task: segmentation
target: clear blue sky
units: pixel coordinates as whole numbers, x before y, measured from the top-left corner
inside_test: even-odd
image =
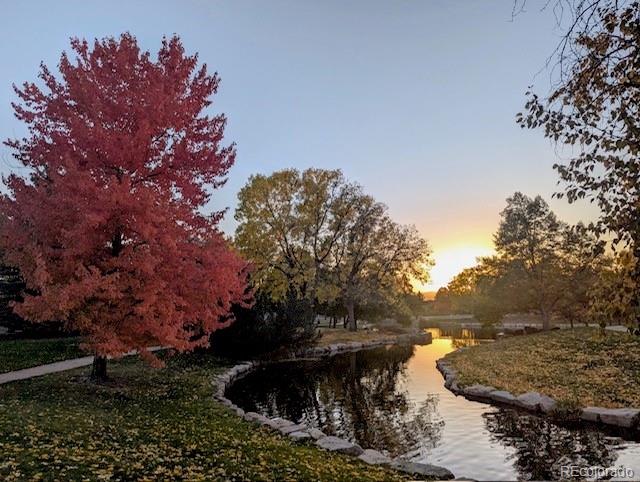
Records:
[[[435,249],[434,287],[443,285],[456,270],[487,250],[506,197],[516,190],[550,199],[558,178],[551,166],[557,160],[553,147],[538,131],[523,131],[514,123],[515,114],[522,108],[527,87],[533,83],[542,94],[549,89],[548,73],[539,73],[559,39],[552,13],[533,8],[511,20],[512,1],[405,0],[315,1],[289,0],[202,0],[198,1],[68,2],[25,1],[4,3],[0,24],[0,138],[14,137],[24,132],[11,113],[12,83],[35,79],[40,61],[54,67],[72,35],[89,39],[129,32],[135,34],[143,48],[156,52],[162,35],[180,34],[188,52],[194,52],[223,78],[214,110],[225,112],[229,118],[227,138],[238,144],[238,157],[226,187],[213,198],[212,206],[232,208],[222,227],[231,234],[236,193],[253,172],[267,173],[285,167],[341,168],[349,178],[360,182],[368,192],[387,204],[398,222],[415,224]],[[560,217],[572,222],[590,217],[586,209],[560,201],[550,201]],[[4,173],[15,167],[6,148],[0,148],[0,170]]]

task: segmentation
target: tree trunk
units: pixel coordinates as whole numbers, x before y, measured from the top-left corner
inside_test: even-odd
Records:
[[[551,329],[551,321],[549,313],[543,308],[541,308],[542,326],[543,331],[547,331]]]
[[[355,311],[354,302],[350,300],[350,301],[347,302],[347,307],[346,305],[348,316],[348,327],[349,331],[357,331],[357,321],[355,317]]]
[[[640,337],[640,263],[640,233],[636,232],[636,235],[633,240],[633,246],[632,251],[634,258],[633,277],[635,284],[633,288],[633,294],[631,303],[634,308],[636,313],[635,326],[632,326],[632,333]]]
[[[91,379],[92,381],[100,383],[105,381],[108,379],[107,374],[107,359],[105,356],[101,356],[95,355],[92,366]]]

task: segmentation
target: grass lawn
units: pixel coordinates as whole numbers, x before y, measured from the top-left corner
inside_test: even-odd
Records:
[[[57,339],[19,340],[6,340],[0,341],[0,373],[5,373],[11,371],[78,357],[88,355],[78,348],[79,338],[59,338]]]
[[[321,335],[317,343],[319,345],[328,345],[337,343],[356,342],[365,342],[398,335],[398,331],[384,330],[375,331],[367,330],[350,331],[340,326],[336,328],[328,328],[324,327],[320,329]]]
[[[212,399],[211,377],[225,365],[211,355],[193,355],[172,357],[165,369],[153,369],[134,357],[108,364],[112,383],[99,387],[86,381],[87,368],[0,386],[0,480],[47,480],[252,480],[398,480],[403,476],[389,470],[366,465],[351,457],[328,453],[309,445],[295,445],[285,437],[244,421]]]
[[[531,391],[539,391],[571,406],[640,407],[640,338],[623,333],[606,332],[603,336],[597,329],[582,328],[573,330],[563,330],[524,336],[511,337],[493,343],[480,345],[461,352],[452,353],[448,358],[459,372],[459,384],[463,386],[479,383],[510,391],[515,395]]]

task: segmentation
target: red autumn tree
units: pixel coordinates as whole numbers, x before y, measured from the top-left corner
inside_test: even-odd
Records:
[[[106,378],[106,358],[137,349],[151,361],[158,361],[144,349],[153,345],[171,346],[180,352],[208,344],[208,334],[231,323],[230,304],[242,301],[245,286],[244,263],[230,248],[217,226],[222,214],[204,215],[201,210],[213,190],[222,184],[235,156],[234,145],[222,146],[225,117],[205,114],[219,83],[217,75],[208,75],[206,65],[198,68],[197,55],[186,56],[179,38],[164,39],[156,60],[138,47],[135,37],[127,33],[118,38],[97,39],[92,47],[85,41],[72,39],[73,60],[63,52],[56,77],[42,64],[39,76],[44,86],[28,83],[13,88],[22,102],[13,104],[16,117],[28,126],[28,137],[5,141],[30,174],[27,179],[14,174],[4,179],[9,193],[1,197],[0,247],[8,264],[19,268],[28,288],[23,301],[13,307],[19,315],[31,321],[59,320],[69,330],[78,330],[95,356],[93,378]]]

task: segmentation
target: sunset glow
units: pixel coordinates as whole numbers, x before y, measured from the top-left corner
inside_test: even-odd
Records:
[[[430,272],[430,282],[417,288],[421,291],[436,291],[441,287],[446,286],[452,278],[462,270],[476,265],[476,258],[493,254],[493,248],[488,246],[479,244],[475,245],[462,244],[440,249],[434,249],[433,257],[435,264]]]

